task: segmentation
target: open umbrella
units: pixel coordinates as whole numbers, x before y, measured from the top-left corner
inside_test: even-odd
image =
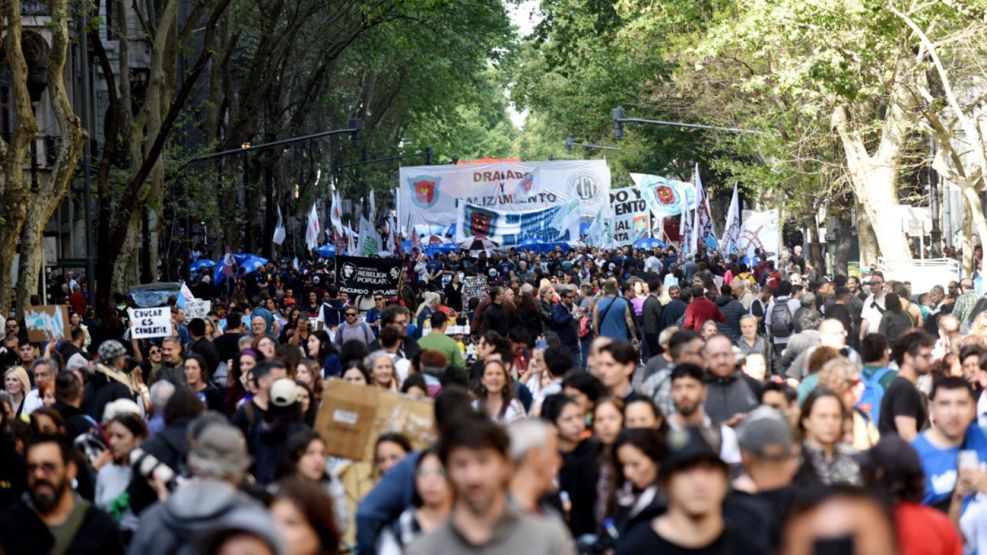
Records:
[[[517,246],[518,248],[526,250],[541,252],[545,246],[545,242],[537,238],[530,237],[521,241]]]
[[[236,264],[242,267],[246,261],[251,261],[260,262],[261,265],[266,265],[268,262],[268,260],[264,258],[254,254],[246,253],[238,253],[234,255],[234,259]]]
[[[196,273],[202,269],[207,268],[212,268],[216,266],[216,262],[208,259],[199,259],[190,264],[189,269],[190,273]]]
[[[240,268],[244,270],[244,275],[248,275],[257,271],[265,266],[267,262],[267,260],[261,257],[251,255],[244,259],[242,263],[240,263]]]
[[[444,237],[437,235],[431,235],[426,239],[422,242],[423,246],[434,246],[445,245],[450,243],[450,241]]]
[[[633,246],[637,249],[645,249],[664,248],[667,246],[666,243],[658,239],[652,238],[641,238],[634,242]]]
[[[336,255],[336,246],[331,244],[325,244],[315,249],[315,253],[321,256],[329,258],[334,258]]]
[[[489,251],[498,247],[498,244],[484,237],[474,237],[466,240],[459,244],[461,248],[471,251]]]

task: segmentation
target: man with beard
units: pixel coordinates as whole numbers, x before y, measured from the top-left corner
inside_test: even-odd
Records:
[[[719,452],[721,458],[725,463],[733,465],[741,462],[740,452],[736,434],[732,428],[724,424],[715,426],[705,410],[705,404],[707,393],[707,385],[704,379],[702,368],[695,364],[685,363],[675,367],[671,374],[671,396],[676,411],[667,418],[669,428],[677,430],[692,427],[711,430],[720,438]]]
[[[428,534],[411,544],[406,552],[411,555],[441,553],[482,553],[491,555],[540,554],[571,554],[573,550],[570,539],[560,526],[553,525],[543,517],[530,513],[521,515],[508,501],[508,486],[511,480],[512,464],[508,451],[509,443],[507,432],[484,416],[471,415],[444,430],[439,445],[439,454],[454,492],[455,502],[448,519]]]
[[[20,501],[8,509],[0,518],[0,551],[11,554],[24,553],[123,554],[124,549],[116,523],[106,514],[78,496],[70,487],[77,474],[77,468],[71,457],[72,445],[62,437],[41,435],[29,440],[26,450],[28,492]]]

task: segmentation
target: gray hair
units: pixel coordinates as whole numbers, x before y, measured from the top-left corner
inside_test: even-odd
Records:
[[[659,345],[666,344],[674,334],[679,331],[678,326],[669,326],[662,330],[658,337],[658,341]]]
[[[34,370],[39,366],[43,365],[47,365],[52,371],[54,379],[54,374],[56,374],[59,370],[58,366],[52,358],[46,358],[42,357],[35,360],[31,365],[30,369],[33,376],[34,374]]]
[[[373,367],[378,359],[385,357],[390,361],[396,372],[396,366],[391,358],[390,353],[384,350],[377,350],[367,355],[363,362],[364,368],[366,368],[368,372],[371,372]],[[395,376],[396,380],[397,376]]]
[[[515,462],[520,463],[530,451],[536,448],[544,449],[548,444],[549,436],[551,432],[548,424],[543,420],[536,418],[524,418],[511,423],[508,428],[510,443],[509,454]]]
[[[201,478],[209,478],[226,481],[239,481],[251,463],[251,459],[247,452],[246,443],[243,433],[239,428],[224,422],[220,422],[214,417],[209,417],[207,412],[207,418],[196,427],[198,431],[192,440],[188,456],[188,466],[193,476]]]
[[[734,277],[730,285],[733,288],[742,290],[746,290],[748,284],[748,280],[738,277]]]
[[[243,349],[252,347],[253,338],[249,336],[241,336],[238,341],[238,349],[242,350]]]

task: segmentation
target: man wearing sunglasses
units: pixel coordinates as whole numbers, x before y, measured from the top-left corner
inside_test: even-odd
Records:
[[[354,340],[359,341],[369,346],[376,339],[369,325],[365,322],[360,320],[357,308],[353,306],[347,306],[344,311],[344,321],[336,328],[335,343],[340,347],[347,341]]]
[[[869,288],[870,294],[865,298],[861,314],[862,321],[859,332],[861,342],[867,334],[874,333],[879,333],[880,324],[885,310],[885,295],[884,286],[885,280],[882,272],[875,271],[871,273],[869,280],[864,284]]]

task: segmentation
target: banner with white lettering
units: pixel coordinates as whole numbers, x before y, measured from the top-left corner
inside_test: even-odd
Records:
[[[340,292],[352,295],[366,295],[379,293],[385,295],[392,296],[397,294],[401,268],[401,260],[392,258],[374,258],[339,256],[336,259],[336,282]]]
[[[131,336],[135,339],[145,339],[171,336],[173,332],[170,307],[157,307],[155,308],[128,308],[130,323]]]
[[[433,227],[445,229],[457,219],[457,202],[464,202],[481,208],[506,212],[530,211],[560,205],[578,197],[582,217],[590,218],[608,205],[611,182],[610,170],[604,160],[529,161],[501,161],[486,163],[401,167],[399,172],[398,218],[402,225],[426,229]]]

